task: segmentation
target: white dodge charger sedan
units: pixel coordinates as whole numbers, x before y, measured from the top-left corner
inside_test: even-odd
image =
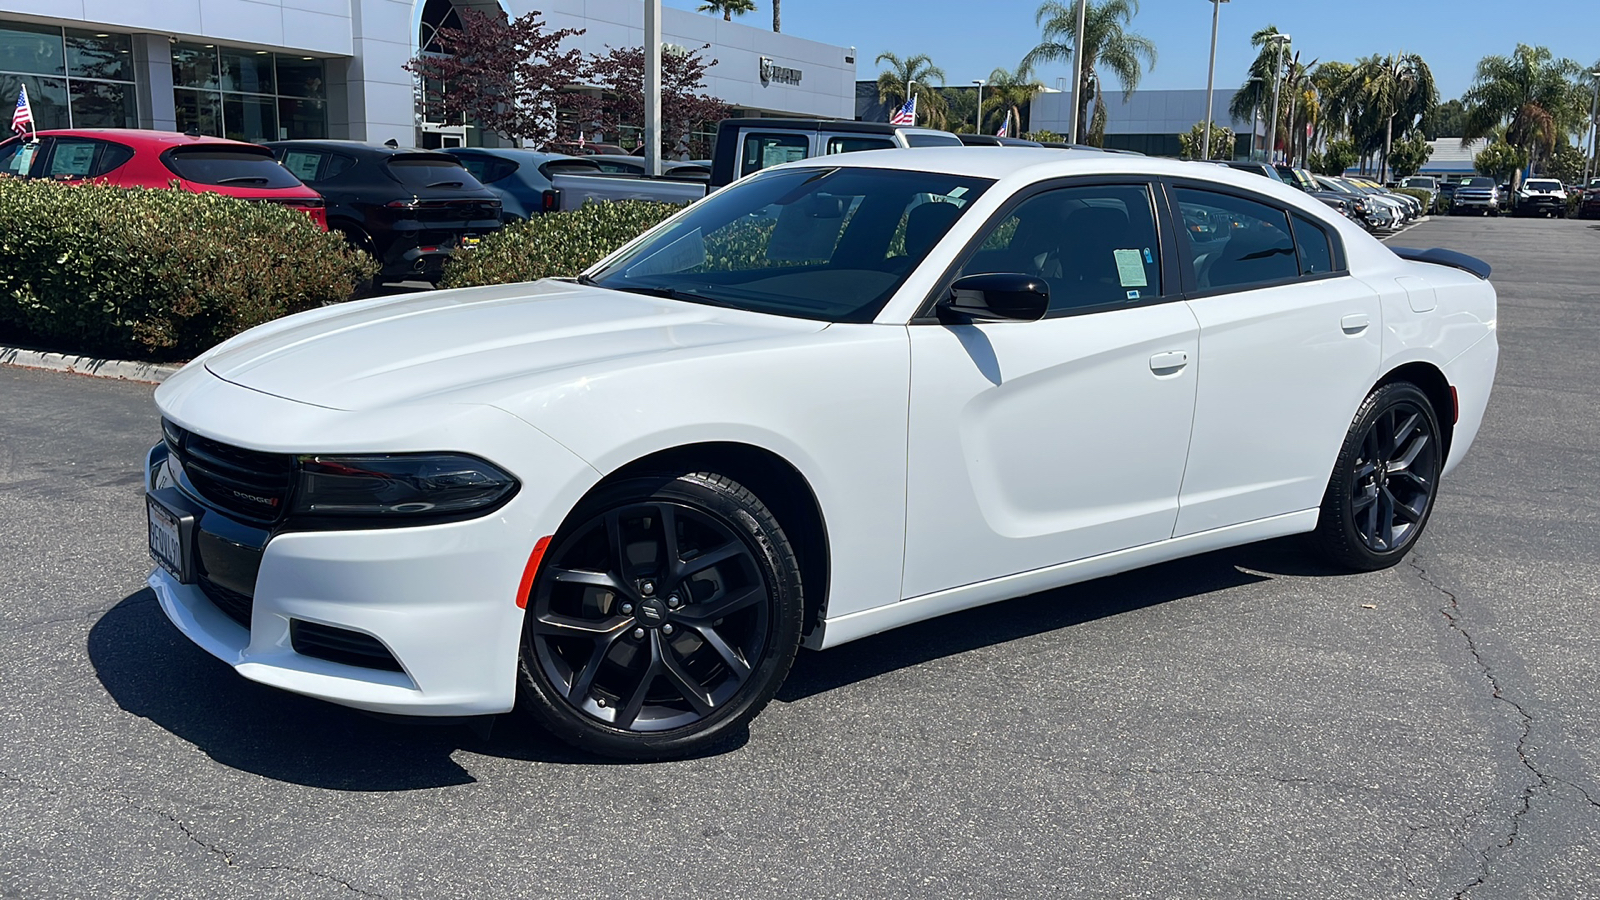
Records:
[[[165,434],[146,462],[152,589],[178,629],[248,679],[368,711],[425,716],[490,716],[522,706],[558,737],[599,754],[652,759],[696,751],[742,728],[776,693],[801,645],[820,650],[928,617],[1217,548],[1302,532],[1341,566],[1370,570],[1398,563],[1420,537],[1445,477],[1469,449],[1482,419],[1497,365],[1496,296],[1482,262],[1446,251],[1392,251],[1312,198],[1266,179],[1216,166],[1084,151],[957,148],[866,152],[810,159],[758,173],[689,207],[576,278],[374,299],[303,313],[250,330],[199,357],[155,392]]]

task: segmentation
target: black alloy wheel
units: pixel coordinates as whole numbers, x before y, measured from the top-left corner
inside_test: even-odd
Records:
[[[520,683],[525,706],[556,736],[580,748],[605,755],[637,759],[668,758],[707,749],[733,734],[763,708],[780,686],[799,647],[803,606],[798,565],[789,541],[773,515],[755,495],[732,480],[708,472],[628,480],[602,489],[576,509],[550,544],[529,599],[522,642]]]
[[[1324,554],[1339,565],[1366,572],[1397,564],[1417,541],[1431,513],[1444,458],[1440,427],[1427,395],[1410,383],[1398,382],[1381,386],[1367,398],[1350,428],[1324,498],[1314,540]]]

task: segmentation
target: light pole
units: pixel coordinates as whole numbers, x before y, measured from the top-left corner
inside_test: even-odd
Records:
[[[1213,4],[1213,26],[1211,36],[1210,59],[1206,100],[1205,129],[1203,139],[1202,159],[1207,160],[1211,159],[1211,136],[1213,124],[1213,106],[1216,51],[1221,4],[1230,0],[1207,0]]]
[[[977,106],[975,116],[975,133],[982,134],[981,121],[983,90],[986,80],[984,79],[977,79],[972,82],[977,86]]]
[[[1582,188],[1588,190],[1593,171],[1593,167],[1596,157],[1597,143],[1600,143],[1600,121],[1596,120],[1597,112],[1600,112],[1600,69],[1590,73],[1595,83],[1595,95],[1591,108],[1591,136],[1589,152],[1589,157],[1586,161],[1584,181]]]
[[[1082,51],[1083,47],[1087,0],[1078,0],[1075,37],[1073,53],[1074,59],[1074,74],[1072,94],[1073,109],[1068,144],[1075,144],[1079,143],[1079,122],[1082,98],[1078,95],[1083,83],[1084,56]]]
[[[1290,42],[1290,35],[1280,33],[1270,36],[1269,40],[1277,46],[1273,77],[1273,98],[1271,115],[1268,125],[1269,129],[1267,163],[1275,163],[1276,136],[1279,108],[1279,97],[1281,85],[1281,68],[1284,46]]]
[[[1259,150],[1256,140],[1256,131],[1258,127],[1259,119],[1260,92],[1259,88],[1252,88],[1253,103],[1252,110],[1252,137],[1250,155],[1252,161],[1256,160]],[[1264,81],[1258,76],[1253,76],[1245,83],[1249,86]]]
[[[645,172],[647,176],[654,177],[661,174],[660,156],[662,131],[661,110],[662,67],[661,46],[661,0],[645,0],[645,77],[644,92]]]

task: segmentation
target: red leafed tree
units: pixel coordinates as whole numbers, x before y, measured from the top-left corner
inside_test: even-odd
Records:
[[[406,63],[406,69],[420,78],[428,111],[451,123],[468,122],[517,143],[525,140],[540,147],[577,136],[575,125],[562,125],[556,106],[568,106],[563,91],[588,80],[588,65],[581,51],[560,47],[567,38],[583,34],[583,29],[547,30],[538,10],[508,21],[503,15],[460,9],[461,29],[441,28],[436,41],[444,55],[420,55]]]
[[[707,156],[709,151],[690,138],[693,133],[706,124],[727,117],[729,109],[726,103],[703,92],[706,73],[717,61],[704,59],[700,53],[710,45],[704,45],[697,51],[664,45],[662,55],[662,156],[670,158],[687,153],[692,156]],[[608,48],[607,53],[592,59],[590,74],[591,82],[602,89],[603,94],[586,113],[590,115],[593,126],[605,135],[618,135],[622,126],[642,126],[644,119],[644,51],[642,47]]]

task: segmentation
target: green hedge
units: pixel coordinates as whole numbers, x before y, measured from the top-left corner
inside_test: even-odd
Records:
[[[1395,193],[1407,195],[1416,199],[1423,205],[1424,213],[1428,212],[1432,199],[1427,191],[1421,189],[1411,188],[1397,187],[1389,189]]]
[[[377,271],[370,258],[349,249],[340,234],[318,232],[303,212],[273,204],[248,202],[216,194],[0,179],[0,341],[30,343],[73,352],[164,359],[186,359],[245,329],[288,314],[348,299],[355,284]]]
[[[575,275],[682,208],[676,205],[633,201],[601,203],[591,202],[576,210],[543,214],[508,226],[488,236],[471,252],[456,254],[447,264],[440,287],[449,288],[531,281],[547,277],[569,277]]]

